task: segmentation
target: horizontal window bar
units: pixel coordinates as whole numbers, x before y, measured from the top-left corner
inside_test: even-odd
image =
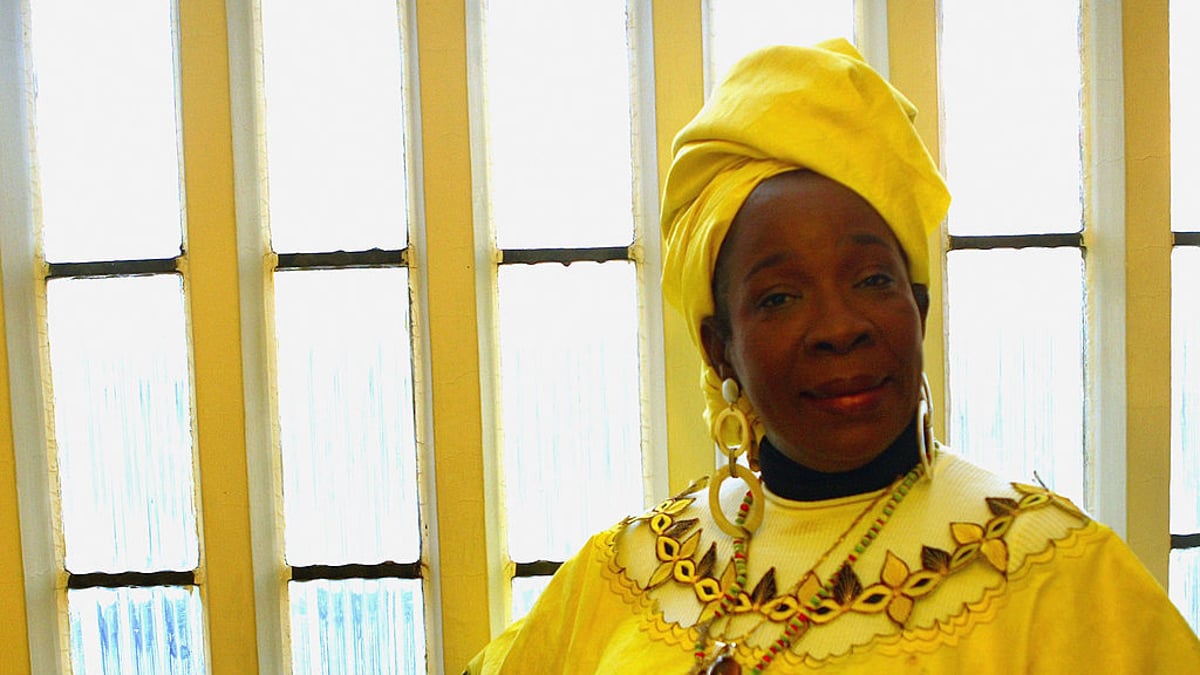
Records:
[[[1015,248],[1013,249],[1028,248],[1083,247],[1083,233],[1061,233],[1057,234],[984,235],[975,235],[967,236],[953,235],[949,236],[948,246],[949,250]]]
[[[514,576],[517,577],[548,576],[552,575],[562,566],[563,562],[541,560],[530,562],[516,562]]]
[[[371,249],[364,251],[343,251],[316,253],[300,253],[278,254],[276,269],[318,269],[341,268],[386,267],[408,266],[408,249],[394,250]]]
[[[113,588],[126,587],[187,586],[195,586],[195,571],[183,571],[137,572],[69,574],[66,586],[71,589],[81,589],[101,587]]]
[[[596,248],[550,248],[528,249],[501,249],[501,264],[530,264],[555,262],[567,265],[576,262],[601,262],[632,259],[630,247],[600,247]]]
[[[1171,549],[1181,549],[1200,548],[1200,533],[1194,533],[1190,534],[1171,534]]]
[[[1173,243],[1177,246],[1200,246],[1200,232],[1173,232]]]
[[[405,563],[385,562],[375,564],[317,565],[298,567],[292,567],[292,581],[335,580],[358,578],[363,579],[397,578],[416,579],[422,578],[421,562]]]
[[[174,273],[178,271],[177,258],[164,259],[132,260],[92,262],[48,263],[48,278],[77,277],[103,277]]]

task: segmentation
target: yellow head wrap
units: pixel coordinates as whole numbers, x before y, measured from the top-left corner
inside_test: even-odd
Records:
[[[682,311],[698,346],[701,321],[715,312],[710,285],[717,256],[734,216],[754,187],[769,177],[803,167],[845,185],[871,204],[893,230],[907,257],[911,282],[928,284],[930,271],[926,237],[942,223],[951,199],[934,162],[912,124],[917,109],[867,64],[854,47],[840,38],[810,48],[787,46],[771,47],[750,54],[734,66],[693,120],[675,136],[672,162],[664,189],[661,223],[665,244],[663,288],[666,299]],[[720,395],[720,381],[707,365],[702,376],[709,418],[726,405]]]

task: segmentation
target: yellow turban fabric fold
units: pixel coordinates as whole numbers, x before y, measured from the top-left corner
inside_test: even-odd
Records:
[[[663,285],[665,299],[683,312],[697,346],[701,321],[714,313],[711,280],[719,250],[734,217],[751,190],[768,177],[798,169],[808,169],[845,185],[871,204],[891,227],[907,256],[911,281],[928,284],[930,272],[927,238],[944,219],[951,199],[939,171],[912,124],[917,109],[867,64],[851,44],[840,38],[811,47],[777,46],[753,52],[732,68],[694,119],[676,135],[662,202],[661,223],[665,245]],[[723,407],[717,377],[706,367],[703,376],[710,416]]]

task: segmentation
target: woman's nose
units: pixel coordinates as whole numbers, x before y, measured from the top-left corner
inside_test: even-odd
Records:
[[[847,299],[837,294],[818,301],[805,341],[806,347],[815,353],[843,354],[873,343],[874,324]]]

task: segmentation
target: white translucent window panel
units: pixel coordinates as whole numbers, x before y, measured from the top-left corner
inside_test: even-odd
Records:
[[[1200,231],[1200,192],[1193,188],[1200,183],[1200,129],[1190,121],[1200,119],[1200,41],[1194,38],[1200,30],[1200,4],[1192,0],[1171,0],[1170,5],[1170,66],[1171,78],[1170,101],[1172,122],[1171,131],[1172,226],[1175,231]]]
[[[1076,232],[1082,229],[1081,68],[1078,3],[1069,1],[1015,0],[999,3],[982,3],[971,0],[942,1],[942,38],[938,73],[942,90],[944,167],[953,197],[948,222],[950,233],[958,235]]]
[[[853,0],[807,0],[800,2],[793,0],[707,0],[709,8],[708,42],[706,52],[713,76],[719,80],[738,59],[755,49],[776,44],[811,45],[827,39],[841,37],[853,42],[855,37],[855,9]]]
[[[277,340],[278,397],[282,461],[286,559],[292,566],[418,561],[420,553],[407,269],[401,268],[277,272],[274,279]]]
[[[1172,442],[1171,486],[1171,532],[1178,534],[1200,533],[1200,247],[1181,246],[1174,249],[1172,256]]]
[[[1194,631],[1200,634],[1200,548],[1171,550],[1169,580],[1170,596]]]
[[[32,46],[36,83],[36,159],[43,216],[45,255],[49,261],[76,261],[175,257],[181,250],[181,188],[176,93],[176,63],[172,9],[175,3],[152,0],[106,3],[83,0],[31,0]]]
[[[303,0],[261,0],[269,215],[274,250],[282,253],[403,248],[407,242],[406,113],[402,40],[397,0]]]
[[[67,591],[72,672],[78,675],[136,673],[140,674],[199,675],[206,673],[204,634],[200,592],[197,587],[168,587],[158,587],[73,589]]]
[[[385,578],[289,582],[292,670],[297,675],[406,675],[426,672],[425,653],[425,629],[421,580]]]
[[[633,239],[633,174],[630,52],[625,2],[562,2],[558,0],[490,0],[484,4],[484,62],[486,142],[488,157],[488,200],[497,246],[504,248],[627,246]]]
[[[501,368],[501,422],[509,554],[514,561],[564,560],[573,554],[589,535],[644,507],[641,438],[636,271],[632,262],[508,265],[499,268],[499,341]]]
[[[513,577],[512,582],[512,621],[519,619],[528,613],[551,580],[551,576],[540,575],[525,577]]]
[[[1084,506],[1083,385],[1083,260],[1077,248],[974,251],[952,251],[948,254],[950,443],[953,451],[1010,479],[1033,482],[1036,475],[1050,487]]]
[[[190,383],[184,298],[181,278],[174,274],[94,279],[61,279],[48,282],[47,312],[53,392],[54,434],[57,445],[66,567],[71,573],[138,571],[191,570],[197,565],[198,550],[193,491]]]

